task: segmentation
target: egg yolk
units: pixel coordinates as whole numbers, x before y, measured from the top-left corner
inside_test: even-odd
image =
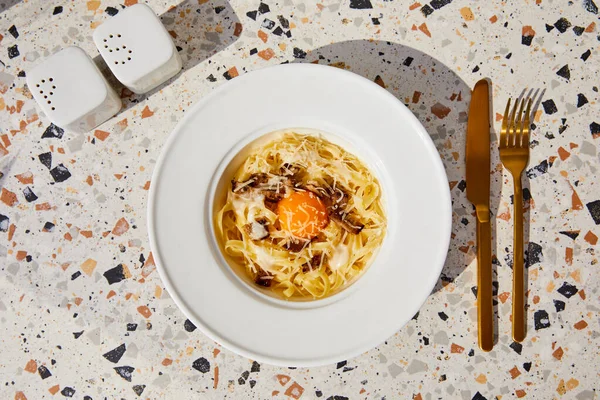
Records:
[[[322,229],[326,227],[328,223],[328,216],[326,207],[320,199],[312,192],[295,191],[290,195],[282,200],[278,203],[277,212],[282,228],[293,234],[294,236],[306,239],[311,239],[320,233]]]

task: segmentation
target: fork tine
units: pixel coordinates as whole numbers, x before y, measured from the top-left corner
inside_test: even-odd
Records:
[[[508,134],[507,136],[508,131],[509,121],[509,114],[511,101],[510,97],[507,102],[502,122],[501,134],[500,139],[500,147],[507,147],[508,143],[507,140]]]
[[[508,147],[514,147],[515,143],[516,129],[515,131],[516,126],[515,115],[516,115],[516,111],[520,101],[520,99],[517,99],[514,104],[509,120],[508,135]]]
[[[530,122],[530,116],[532,101],[531,97],[528,101],[527,107],[525,113],[525,119],[523,129],[522,142],[521,147],[528,147],[529,145]]]
[[[523,132],[524,125],[523,122],[523,111],[525,104],[525,98],[523,98],[520,102],[519,111],[517,117],[516,115],[515,124],[515,147],[521,147]]]

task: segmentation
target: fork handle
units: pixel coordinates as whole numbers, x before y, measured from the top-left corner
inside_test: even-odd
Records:
[[[524,276],[523,225],[523,195],[522,190],[521,175],[513,176],[514,184],[514,216],[513,220],[514,224],[514,242],[513,247],[514,251],[513,260],[513,292],[512,317],[513,321],[512,330],[513,339],[517,342],[522,342],[525,337]]]
[[[485,351],[490,351],[493,347],[493,311],[492,288],[491,238],[491,227],[489,215],[489,207],[477,207],[477,259],[478,263],[477,278],[478,288],[477,299],[478,321],[478,339],[480,348]]]

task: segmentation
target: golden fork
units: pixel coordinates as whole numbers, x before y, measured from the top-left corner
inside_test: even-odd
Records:
[[[509,116],[511,100],[509,97],[505,111],[502,124],[499,147],[500,158],[505,168],[511,173],[514,183],[514,202],[513,221],[514,225],[513,264],[513,293],[512,316],[512,331],[513,341],[521,342],[525,339],[524,284],[523,219],[523,200],[521,176],[529,160],[529,145],[531,98],[527,100],[527,106],[524,116],[523,111],[526,99],[517,99]]]

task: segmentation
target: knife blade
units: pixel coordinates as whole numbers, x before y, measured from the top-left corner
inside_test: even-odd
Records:
[[[490,128],[489,105],[489,83],[485,80],[481,80],[476,83],[472,93],[468,117],[466,147],[466,184],[467,198],[476,207],[477,225],[477,263],[478,267],[477,276],[478,289],[477,298],[478,320],[478,340],[480,348],[485,351],[490,351],[493,347],[493,321],[492,284],[490,204]]]

